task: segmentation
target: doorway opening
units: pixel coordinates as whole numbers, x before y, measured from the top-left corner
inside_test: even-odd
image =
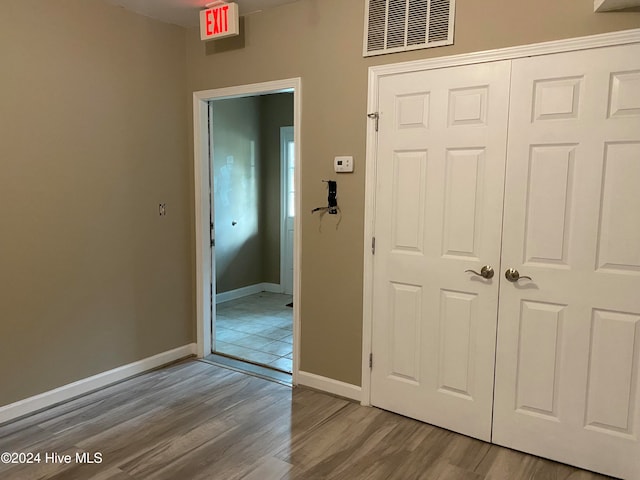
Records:
[[[295,384],[297,367],[298,307],[299,276],[295,268],[299,255],[298,228],[299,178],[299,79],[194,93],[196,152],[196,191],[197,229],[201,247],[198,263],[199,320],[198,325],[198,356],[233,368]]]

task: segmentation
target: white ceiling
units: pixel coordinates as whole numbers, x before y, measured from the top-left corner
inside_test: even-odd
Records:
[[[208,3],[214,0],[105,0],[109,3],[121,6],[128,10],[162,21],[186,27],[193,27],[199,24],[199,12]],[[297,0],[235,0],[239,7],[240,15],[245,15],[283,4],[292,2]]]

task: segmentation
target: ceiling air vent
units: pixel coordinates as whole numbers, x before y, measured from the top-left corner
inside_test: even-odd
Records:
[[[419,49],[453,44],[453,32],[455,0],[366,0],[365,23],[364,56],[368,56]]]

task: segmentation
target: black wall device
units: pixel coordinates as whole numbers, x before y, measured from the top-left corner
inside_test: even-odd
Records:
[[[322,211],[331,214],[338,214],[339,208],[337,202],[337,182],[333,180],[324,180],[322,181],[328,184],[328,207],[318,207],[312,210],[312,214],[318,211]]]
[[[337,214],[337,181],[327,180],[328,186],[328,214]]]

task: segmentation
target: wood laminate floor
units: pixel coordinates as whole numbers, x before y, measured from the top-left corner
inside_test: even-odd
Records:
[[[374,408],[369,408],[325,394],[302,388],[295,389],[194,360],[188,360],[129,380],[21,420],[0,427],[0,452],[40,453],[41,463],[21,465],[0,464],[0,479],[111,480],[152,480],[245,479],[249,480],[312,479],[383,479],[476,480],[484,479],[593,480],[605,477],[489,444]],[[100,453],[103,461],[98,464],[76,463],[75,454],[84,452],[94,459],[94,454]],[[72,455],[70,464],[45,462],[45,454]]]

